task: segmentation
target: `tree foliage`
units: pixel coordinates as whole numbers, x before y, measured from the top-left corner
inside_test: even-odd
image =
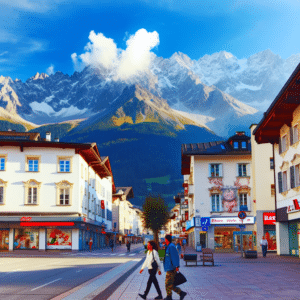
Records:
[[[154,241],[158,243],[158,234],[160,230],[164,229],[170,217],[170,213],[164,199],[159,196],[155,196],[151,195],[147,197],[146,197],[145,201],[143,205],[143,210],[142,219],[144,228],[152,230],[154,235]]]

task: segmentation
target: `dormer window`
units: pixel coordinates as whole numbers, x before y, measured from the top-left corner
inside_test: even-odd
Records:
[[[247,149],[247,145],[246,141],[242,141],[241,143],[242,149]]]
[[[239,147],[239,143],[236,141],[234,141],[233,144],[234,149],[238,149]]]

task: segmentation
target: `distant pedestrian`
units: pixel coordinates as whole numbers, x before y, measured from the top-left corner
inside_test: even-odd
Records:
[[[180,241],[177,241],[176,248],[178,252],[179,256],[181,256],[181,245]]]
[[[167,246],[165,252],[164,265],[164,269],[166,272],[165,286],[166,290],[167,296],[164,300],[172,300],[172,290],[178,294],[180,295],[180,300],[183,300],[187,293],[183,291],[179,288],[174,286],[174,281],[176,273],[179,272],[179,256],[175,246],[172,242],[172,237],[171,235],[167,235],[165,236],[166,246]]]
[[[114,243],[113,239],[111,239],[110,238],[109,245],[112,250],[113,253]]]
[[[89,243],[89,250],[91,253],[92,250],[93,240],[94,239],[90,238]]]
[[[146,259],[143,264],[140,271],[140,275],[142,273],[145,267],[147,267],[150,276],[149,276],[146,289],[144,293],[145,294],[140,294],[138,295],[145,300],[150,290],[152,283],[153,283],[157,291],[158,295],[155,299],[163,299],[163,298],[156,276],[157,271],[158,269],[158,274],[161,275],[161,265],[159,257],[158,252],[157,244],[153,241],[149,241],[147,245],[148,252],[147,253]],[[156,266],[153,266],[153,262],[155,264],[156,261]]]
[[[119,242],[120,247],[122,243],[120,239]]]
[[[127,245],[126,243],[127,248],[127,252],[130,252],[130,248],[131,244],[129,240],[127,240]]]
[[[182,246],[184,254],[185,253],[186,247],[186,243],[187,245],[186,239],[183,239],[182,242]]]
[[[260,244],[262,248],[263,257],[266,257],[267,252],[268,248],[268,242],[265,238],[265,236],[263,236],[261,242],[260,240]]]

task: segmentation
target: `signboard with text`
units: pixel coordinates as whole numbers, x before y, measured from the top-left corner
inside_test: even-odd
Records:
[[[242,220],[237,217],[229,217],[227,218],[210,218],[210,221],[212,225],[225,224],[254,224],[254,217],[247,217],[243,220]]]
[[[263,213],[263,224],[266,225],[275,225],[276,219],[276,217],[275,212],[265,212],[267,213]]]

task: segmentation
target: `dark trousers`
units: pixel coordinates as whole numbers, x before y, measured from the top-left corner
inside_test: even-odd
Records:
[[[151,287],[152,283],[154,283],[154,285],[157,291],[158,295],[162,295],[159,285],[157,280],[156,275],[157,270],[151,269],[148,270],[150,276],[149,277],[147,284],[146,290],[145,290],[144,294],[147,295],[148,295],[149,292]]]
[[[262,249],[263,257],[266,257],[267,251],[267,245],[262,245]]]

